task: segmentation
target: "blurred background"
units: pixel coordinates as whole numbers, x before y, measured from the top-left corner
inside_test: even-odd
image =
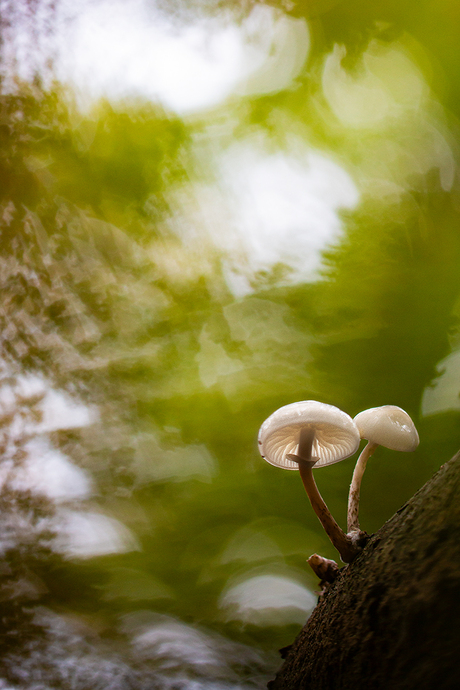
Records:
[[[0,0],[0,283],[1,287],[0,430],[0,595],[2,602],[0,688],[160,688],[221,690],[263,688],[280,662],[277,649],[291,643],[316,603],[318,582],[305,561],[312,552],[339,560],[308,503],[298,474],[269,466],[257,453],[257,433],[262,422],[279,406],[311,398],[338,406],[352,416],[369,407],[394,403],[413,417],[422,441],[414,454],[377,450],[363,479],[361,527],[372,534],[460,447],[460,192],[458,171],[460,91],[460,6],[451,0],[346,0],[223,1],[215,0]],[[345,528],[347,493],[356,456],[314,473],[320,489],[337,521]]]

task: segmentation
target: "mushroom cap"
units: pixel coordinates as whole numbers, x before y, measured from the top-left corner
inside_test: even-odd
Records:
[[[312,455],[318,457],[315,468],[338,462],[353,454],[358,448],[360,439],[358,429],[350,416],[334,406],[315,401],[302,401],[283,406],[266,419],[260,428],[258,438],[259,450],[263,458],[272,465],[292,470],[298,470],[298,463],[288,459],[287,455],[296,453],[300,437],[300,433],[303,428],[313,428],[315,433],[312,449]]]
[[[401,408],[393,405],[386,405],[381,407],[371,408],[363,411],[354,417],[354,421],[358,428],[361,437],[369,441],[393,450],[404,451],[414,451],[419,443],[419,438],[418,433],[412,420],[408,414]]]

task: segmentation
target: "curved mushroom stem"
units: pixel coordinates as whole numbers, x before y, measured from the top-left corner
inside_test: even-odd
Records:
[[[319,492],[312,473],[313,462],[309,463],[300,458],[299,467],[300,475],[304,486],[314,510],[325,530],[330,540],[339,553],[343,562],[348,563],[352,561],[359,551],[353,544],[351,540],[343,531],[333,517],[326,505]]]
[[[359,520],[359,508],[360,488],[362,479],[368,459],[374,452],[379,445],[369,441],[361,453],[358,459],[354,470],[350,487],[348,502],[347,525],[348,534],[353,536],[360,531]]]
[[[305,489],[315,512],[326,532],[330,540],[339,553],[343,562],[348,564],[359,553],[360,549],[352,543],[351,538],[346,535],[335,520],[326,505],[319,492],[313,476],[312,469],[318,458],[312,458],[312,446],[314,438],[314,430],[306,429],[302,429],[298,449],[298,455],[290,454],[286,457],[298,463],[300,475]]]

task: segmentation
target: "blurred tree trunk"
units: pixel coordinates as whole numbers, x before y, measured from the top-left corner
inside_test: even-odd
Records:
[[[351,564],[343,569],[337,579],[320,601],[287,655],[286,661],[274,680],[269,683],[270,690],[385,690],[452,690],[460,687],[460,453],[447,463],[372,537],[361,555]]]

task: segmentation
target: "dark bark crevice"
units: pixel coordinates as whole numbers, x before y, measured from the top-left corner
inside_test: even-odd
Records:
[[[287,655],[284,665],[269,686],[273,690],[384,690],[447,690],[460,687],[460,452],[439,470],[369,541],[362,553],[350,564],[341,570],[338,578],[321,599]]]

